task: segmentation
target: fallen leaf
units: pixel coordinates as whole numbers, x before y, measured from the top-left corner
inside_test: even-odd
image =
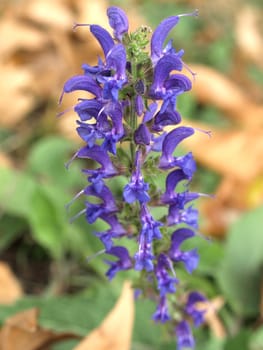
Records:
[[[12,160],[11,159],[8,155],[3,152],[0,152],[0,167],[4,167],[11,168],[13,164]]]
[[[33,80],[33,76],[27,69],[23,68],[18,69],[12,65],[9,64],[0,66],[0,73],[1,77],[0,84],[1,97],[0,102],[0,116],[1,114],[0,125],[6,127],[14,126],[25,117],[25,116],[32,108],[34,104],[34,97],[30,92],[31,88],[31,84]]]
[[[39,30],[28,25],[26,25],[13,18],[4,18],[0,23],[0,37],[4,38],[8,38],[8,40],[2,40],[0,48],[0,57],[3,62],[11,57],[16,51],[20,50],[24,50],[35,51],[40,50],[47,44],[48,40],[44,33]]]
[[[28,310],[23,311],[16,314],[7,319],[1,330],[0,335],[0,350],[38,350],[45,345],[53,343],[61,340],[73,338],[79,338],[73,334],[67,333],[63,333],[57,334],[52,331],[41,328],[38,323],[38,316],[39,312],[37,308],[33,308]]]
[[[250,128],[259,126],[263,128],[263,105],[257,104],[248,97],[246,91],[241,89],[238,85],[221,73],[214,69],[203,65],[189,64],[192,70],[197,73],[197,75],[193,85],[192,93],[196,96],[197,100],[203,104],[212,105],[216,107],[223,112],[225,117],[228,117],[239,125],[242,125]]]
[[[129,350],[130,348],[131,338],[133,325],[134,315],[134,298],[133,291],[129,282],[126,282],[123,287],[122,293],[113,309],[107,316],[100,326],[94,330],[79,344],[73,350],[89,350],[93,349],[100,350]]]
[[[10,304],[14,302],[19,299],[23,295],[23,291],[21,286],[19,282],[7,264],[3,262],[0,262],[0,304]]]
[[[202,308],[206,310],[205,315],[205,320],[212,332],[215,337],[219,339],[224,339],[227,335],[225,328],[222,322],[218,316],[218,312],[222,307],[224,304],[224,299],[220,296],[208,301],[205,303],[203,303]]]
[[[34,22],[40,25],[45,26],[49,28],[54,28],[55,30],[62,29],[68,31],[71,29],[74,21],[74,17],[72,13],[69,8],[64,1],[42,0],[35,0],[33,1],[26,1],[21,8],[20,6],[19,16],[26,19]]]
[[[262,57],[263,55],[263,38],[260,32],[259,25],[261,18],[259,11],[251,6],[243,6],[238,12],[236,18],[235,32],[235,36],[236,42],[239,48],[245,56],[253,61],[261,67],[263,67]]]
[[[211,131],[212,136],[209,139],[203,132],[196,132],[194,137],[189,138],[184,141],[184,144],[187,148],[192,150],[196,159],[209,168],[223,175],[237,180],[244,183],[248,183],[263,173],[263,160],[262,156],[263,150],[263,129],[254,128],[252,129],[232,129],[226,131],[214,128],[207,124],[189,121],[188,124],[197,129],[207,130]]]

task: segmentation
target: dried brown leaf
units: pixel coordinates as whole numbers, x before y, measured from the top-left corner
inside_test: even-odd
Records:
[[[263,160],[262,156],[263,148],[263,129],[256,129],[256,128],[244,130],[237,129],[233,130],[225,131],[219,129],[213,128],[206,124],[194,122],[191,121],[190,124],[195,127],[204,130],[212,130],[212,137],[208,139],[202,132],[196,133],[195,136],[185,140],[184,144],[187,148],[192,150],[197,160],[209,168],[223,175],[237,180],[242,183],[248,183],[263,173]]]
[[[14,18],[4,18],[0,23],[0,37],[4,38],[6,39],[1,41],[0,50],[0,58],[3,63],[9,58],[16,52],[22,49],[24,50],[35,51],[40,50],[47,44],[48,40],[45,34],[33,27],[28,25],[23,24]]]
[[[11,65],[5,65],[0,68],[0,76],[1,74],[0,87],[1,98],[0,101],[0,126],[8,127],[16,125],[19,121],[23,119],[26,113],[30,111],[34,104],[34,98],[31,92],[30,94],[33,78],[32,74],[27,70],[22,68],[18,69]]]
[[[224,299],[219,296],[205,303],[203,303],[202,308],[206,310],[205,316],[205,320],[215,337],[219,339],[224,339],[227,335],[227,333],[223,324],[217,314],[224,304]]]
[[[31,1],[27,0],[23,6],[23,8],[20,8],[19,15],[21,17],[34,22],[40,25],[57,30],[65,30],[67,31],[71,29],[74,21],[74,16],[70,9],[64,1],[42,0],[37,0]]]
[[[261,32],[260,34],[259,24],[262,17],[257,9],[250,6],[245,6],[237,12],[235,29],[236,39],[237,44],[246,58],[249,58],[261,67],[263,67],[263,63],[262,59],[263,55],[263,37]]]
[[[2,152],[0,152],[0,167],[11,168],[13,164],[13,163],[10,157],[6,154]]]
[[[14,302],[19,299],[23,295],[23,291],[21,286],[18,280],[13,273],[10,268],[6,263],[2,262],[0,262],[0,304],[10,304]]]
[[[205,104],[212,105],[216,107],[224,113],[226,117],[229,117],[239,124],[249,127],[263,126],[263,106],[257,104],[249,99],[244,91],[236,84],[221,73],[209,67],[202,65],[191,64],[191,69],[197,73],[197,76],[193,85],[193,93],[199,101]]]
[[[88,350],[92,349],[101,350],[129,350],[130,348],[132,330],[133,326],[134,314],[134,310],[133,291],[128,281],[124,285],[121,296],[112,310],[105,319],[100,326],[89,334],[74,350]]]
[[[28,310],[23,311],[16,314],[7,319],[4,325],[1,330],[0,335],[0,350],[38,350],[44,346],[64,339],[79,338],[73,334],[67,333],[61,333],[57,334],[52,331],[41,328],[38,323],[38,316],[39,312],[37,308],[33,308]]]

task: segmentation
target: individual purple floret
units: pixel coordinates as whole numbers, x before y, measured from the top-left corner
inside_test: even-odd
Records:
[[[114,37],[119,41],[121,41],[123,34],[127,33],[128,31],[129,26],[128,19],[124,11],[122,9],[113,6],[108,8],[107,13],[109,19],[109,23],[110,25],[114,30]]]
[[[188,322],[184,320],[178,324],[176,328],[177,342],[177,350],[182,350],[186,348],[193,348],[195,347],[195,343],[190,326]]]
[[[195,347],[189,321],[197,327],[204,321],[204,311],[198,308],[198,303],[206,301],[200,292],[189,292],[186,282],[181,281],[177,270],[184,269],[190,274],[197,268],[199,257],[196,247],[186,251],[183,247],[184,242],[196,236],[198,225],[198,212],[193,201],[204,195],[190,190],[192,179],[196,170],[196,165],[192,152],[177,154],[177,148],[186,139],[194,136],[195,129],[181,124],[182,117],[176,103],[181,95],[192,89],[192,80],[183,73],[187,67],[183,61],[184,50],[173,47],[173,41],[167,37],[183,16],[196,16],[197,12],[187,14],[170,16],[162,21],[153,32],[145,25],[130,34],[128,18],[123,10],[115,6],[110,6],[107,11],[109,24],[113,31],[113,35],[98,24],[76,24],[74,28],[86,26],[100,45],[103,53],[102,57],[98,57],[97,64],[93,66],[88,63],[82,65],[83,74],[73,76],[64,85],[60,103],[66,93],[82,90],[85,98],[79,98],[73,110],[78,117],[76,131],[84,144],[74,155],[68,165],[77,157],[87,164],[82,171],[87,177],[88,185],[75,196],[68,206],[81,197],[85,196],[83,209],[73,217],[71,221],[84,214],[88,224],[96,224],[95,239],[99,239],[104,249],[100,251],[113,258],[104,261],[109,265],[106,275],[110,281],[117,273],[133,269],[138,277],[134,284],[141,295],[156,301],[157,307],[152,317],[157,322],[165,323],[170,322],[176,333],[178,350]],[[182,305],[181,301],[185,300],[188,294],[186,305]]]
[[[124,200],[128,203],[132,203],[136,201],[137,199],[140,203],[144,203],[150,200],[148,193],[149,188],[149,184],[144,181],[141,171],[141,155],[138,151],[136,154],[135,167],[135,169],[131,177],[131,179],[129,183],[125,186],[123,190],[123,194]]]
[[[172,234],[171,241],[171,246],[169,252],[169,256],[173,262],[183,262],[187,271],[190,273],[197,267],[199,259],[199,256],[196,249],[191,250],[186,252],[180,250],[180,246],[185,240],[190,238],[194,236],[194,232],[190,229],[186,228],[179,228]]]
[[[160,295],[163,296],[167,294],[168,293],[175,293],[176,289],[176,285],[179,281],[176,277],[172,276],[168,272],[171,268],[171,263],[168,258],[165,254],[160,254],[158,258],[158,259],[156,267],[156,275],[158,286],[159,292],[160,290]]]
[[[164,323],[170,320],[171,318],[169,314],[167,300],[166,296],[161,296],[160,299],[159,303],[155,312],[153,315],[153,319],[154,321]]]
[[[107,254],[117,257],[119,260],[112,262],[114,261],[105,260],[105,261],[109,266],[110,264],[110,268],[107,272],[106,275],[110,280],[115,276],[118,271],[130,269],[132,266],[131,258],[130,257],[127,249],[123,247],[119,246],[116,246],[111,248],[111,249],[107,251]]]
[[[169,33],[173,27],[177,24],[179,20],[179,16],[172,16],[163,20],[158,26],[155,30],[152,36],[151,43],[151,56],[152,60],[154,63],[158,61],[164,54],[164,50],[163,49],[164,43]]]

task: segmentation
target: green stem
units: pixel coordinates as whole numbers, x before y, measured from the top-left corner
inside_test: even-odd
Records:
[[[135,93],[131,98],[130,118],[130,125],[132,132],[130,146],[130,150],[132,166],[134,166],[135,156],[135,152],[136,146],[134,142],[134,135],[135,131],[137,128],[137,116],[135,108]],[[132,76],[134,80],[135,82],[137,78],[137,68],[135,63],[133,61],[131,65]]]

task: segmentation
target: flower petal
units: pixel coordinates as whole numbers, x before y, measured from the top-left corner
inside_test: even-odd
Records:
[[[145,113],[144,112],[143,123],[147,123],[148,122],[153,118],[156,111],[157,111],[158,105],[156,102],[154,102],[150,104],[147,109]]]
[[[183,320],[177,325],[175,332],[176,330],[177,340],[177,348],[178,350],[182,350],[186,348],[194,348],[195,346],[195,344],[194,337],[193,337],[191,329],[187,321]]]
[[[122,80],[126,80],[126,51],[125,47],[121,44],[118,44],[113,46],[113,47],[108,53],[106,57],[106,61],[107,67],[112,69],[115,71],[116,79]]]
[[[140,124],[134,134],[134,139],[136,144],[149,145],[151,140],[151,134],[147,127],[144,123]]]
[[[93,78],[87,75],[78,75],[69,79],[65,84],[63,90],[65,93],[69,93],[78,90],[82,90],[90,92],[96,96],[97,97],[101,97],[102,91],[101,87],[97,84]]]
[[[157,27],[153,33],[151,41],[151,57],[154,62],[158,60],[162,55],[163,51],[163,46],[166,38],[169,33],[172,29],[178,22],[180,17],[178,16],[170,16],[162,21]]]
[[[104,53],[105,57],[106,57],[108,53],[112,48],[114,45],[114,41],[108,31],[102,27],[98,25],[90,25],[90,31],[98,41],[100,44]]]
[[[110,265],[110,269],[107,271],[106,276],[111,280],[115,275],[118,271],[130,269],[132,266],[131,258],[130,257],[127,249],[123,247],[119,246],[115,246],[110,249],[107,253],[116,257],[120,259],[116,261],[115,262],[106,260],[105,262],[109,265]]]
[[[96,99],[91,99],[89,100],[83,100],[74,107],[74,111],[77,113],[82,121],[90,120],[92,117],[97,118],[99,112],[102,108],[103,106],[101,102],[100,102]]]
[[[164,84],[165,80],[169,77],[170,72],[174,70],[177,70],[181,71],[183,67],[183,65],[182,61],[179,56],[178,56],[174,54],[168,54],[164,56],[157,62],[157,63],[154,69],[153,82],[152,87],[151,85],[149,95],[154,98],[158,99],[162,99],[165,95],[165,94],[166,88],[165,90]]]
[[[77,153],[77,157],[82,158],[89,158],[94,160],[100,164],[102,165],[101,172],[101,173],[107,177],[116,174],[116,171],[112,164],[108,154],[104,150],[103,151],[99,145],[94,145],[92,148],[86,147],[81,148]],[[91,173],[95,171],[90,170]],[[85,172],[89,172],[87,169]]]
[[[192,86],[192,82],[191,81],[186,75],[182,74],[172,74],[165,82],[164,84],[165,88],[170,90],[171,89],[175,90],[175,89],[179,91],[177,92],[182,92],[191,90]]]
[[[114,37],[119,41],[121,41],[123,34],[127,33],[129,28],[128,18],[127,17],[125,13],[121,8],[113,6],[112,6],[107,9],[107,14],[109,21],[110,26],[113,28],[114,32]]]
[[[174,159],[173,154],[174,151],[178,144],[186,138],[194,134],[194,129],[190,127],[181,126],[173,130],[167,134],[163,142],[162,149],[162,154],[160,160],[160,167],[162,167],[165,165],[169,165],[169,163],[172,163]]]

